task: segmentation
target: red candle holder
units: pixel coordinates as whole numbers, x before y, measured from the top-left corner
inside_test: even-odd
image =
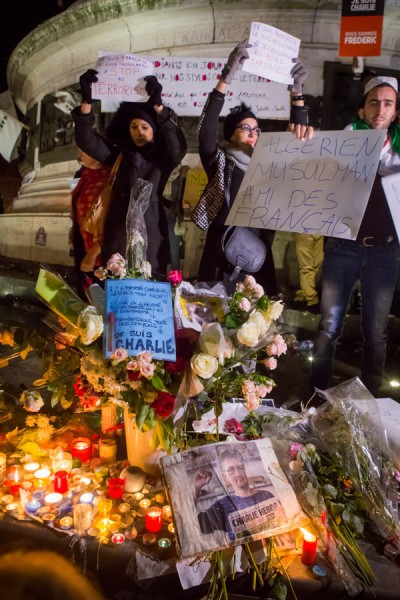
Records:
[[[74,459],[79,459],[82,463],[86,463],[90,460],[91,450],[91,442],[89,438],[81,437],[77,437],[72,440],[71,449],[71,454]]]
[[[68,475],[67,471],[60,470],[55,473],[54,480],[54,492],[57,492],[63,494],[68,491]]]
[[[151,506],[146,510],[145,521],[145,526],[147,530],[152,533],[157,533],[161,530],[162,524],[162,508],[155,506]]]
[[[15,497],[18,497],[20,494],[20,489],[22,485],[22,482],[20,481],[10,481],[10,494]]]
[[[302,551],[301,560],[304,565],[311,566],[314,562],[316,557],[317,545],[317,537],[305,530],[302,530],[304,535]]]
[[[115,499],[121,499],[124,491],[125,484],[125,480],[121,478],[119,478],[113,477],[108,480],[108,493],[110,498]]]

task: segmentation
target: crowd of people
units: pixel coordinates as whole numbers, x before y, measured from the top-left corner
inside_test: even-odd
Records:
[[[386,351],[386,330],[398,273],[399,245],[395,228],[381,184],[381,176],[400,171],[400,128],[397,122],[399,106],[398,84],[395,78],[378,76],[368,70],[354,78],[359,104],[349,129],[388,129],[388,135],[382,151],[380,164],[357,239],[350,240],[299,233],[294,236],[299,269],[299,288],[295,294],[293,306],[322,315],[315,341],[311,386],[324,390],[331,384],[332,366],[336,343],[340,336],[354,286],[361,285],[361,323],[364,342],[362,380],[373,393],[377,393],[382,383]],[[92,281],[95,268],[117,252],[125,256],[127,243],[126,218],[132,190],[139,179],[152,183],[150,202],[144,216],[148,240],[147,259],[152,266],[152,278],[164,280],[170,263],[171,224],[165,197],[166,184],[176,178],[187,148],[177,115],[162,102],[162,87],[155,76],[146,76],[147,103],[122,102],[103,136],[93,129],[91,84],[98,80],[92,68],[80,77],[82,104],[71,112],[75,123],[75,137],[83,165],[80,180],[73,193],[73,210],[75,257],[79,278],[78,287],[82,296],[85,291],[85,281]],[[222,281],[229,294],[247,274],[252,274],[271,298],[279,295],[271,246],[273,232],[263,229],[228,227],[225,222],[247,169],[261,130],[256,116],[251,107],[243,103],[233,108],[223,121],[223,141],[218,140],[218,124],[230,84],[248,56],[249,40],[244,40],[232,50],[215,87],[209,94],[199,121],[198,134],[198,151],[208,182],[192,214],[192,219],[199,228],[207,232],[197,279],[208,283]],[[291,108],[288,130],[302,141],[312,138],[314,131],[308,122],[308,110],[304,103],[303,86],[309,72],[297,57],[292,70],[293,84],[290,88]],[[111,199],[102,234],[96,237],[84,230],[85,216],[106,181],[110,182],[110,172],[112,179]],[[225,251],[225,241],[240,233],[241,243],[258,249],[255,261],[244,256],[242,265],[233,263]],[[175,249],[174,265],[178,262]]]

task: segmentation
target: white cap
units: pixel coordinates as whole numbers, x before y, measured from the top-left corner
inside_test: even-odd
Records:
[[[364,96],[371,90],[376,87],[380,85],[387,85],[391,87],[398,93],[398,82],[396,78],[392,77],[380,76],[376,76],[369,80],[366,84],[364,90]]]

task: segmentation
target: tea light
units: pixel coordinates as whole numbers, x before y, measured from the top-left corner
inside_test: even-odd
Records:
[[[20,504],[16,502],[12,502],[8,504],[7,504],[5,508],[7,512],[11,512],[16,511],[19,505]]]
[[[169,532],[174,534],[175,532],[174,524],[172,523],[171,522],[168,526],[168,530]]]
[[[79,459],[83,463],[88,462],[90,458],[91,446],[91,442],[89,438],[81,437],[77,437],[72,440],[71,449],[71,454],[73,459]]]
[[[162,515],[163,519],[168,520],[166,521],[171,520],[172,516],[171,507],[168,505],[166,505],[162,507]]]
[[[312,534],[305,529],[301,528],[301,530],[304,536],[303,540],[303,544],[301,558],[302,563],[309,566],[313,564],[315,560],[316,556],[317,544],[317,538]]]
[[[31,499],[26,505],[25,507],[28,512],[35,513],[41,507],[41,503],[37,500],[33,499]]]
[[[4,504],[8,504],[12,502],[13,502],[14,498],[11,494],[7,494],[2,497],[2,503]]]
[[[160,531],[162,526],[162,511],[160,507],[152,506],[147,509],[145,517],[145,526],[148,532],[156,533]]]
[[[52,468],[55,473],[59,471],[66,471],[67,473],[71,472],[73,459],[71,453],[61,451],[54,456],[53,455],[52,462]]]
[[[73,524],[73,518],[69,516],[66,516],[61,518],[59,524],[61,529],[66,530],[68,530],[72,528]]]
[[[121,516],[118,514],[113,514],[109,516],[109,521],[116,524],[120,525],[121,521]]]
[[[164,550],[169,548],[171,545],[171,540],[167,538],[161,538],[158,542],[158,546],[159,548]]]
[[[50,481],[50,470],[47,468],[42,468],[37,470],[34,474],[34,484],[36,488],[40,489],[45,488],[49,485]]]
[[[37,515],[41,517],[43,517],[43,515],[48,514],[49,508],[45,506],[41,506],[37,511]]]
[[[155,495],[153,499],[156,503],[160,504],[164,504],[165,500],[165,498],[164,494],[159,493]]]
[[[32,474],[37,471],[40,467],[40,464],[37,462],[29,462],[24,465],[24,471],[25,471]]]
[[[137,529],[133,526],[126,529],[125,534],[126,539],[132,540],[136,538],[138,534],[138,533]]]
[[[144,494],[140,492],[138,492],[133,494],[135,501],[139,502],[141,500],[144,498]]]
[[[53,513],[48,513],[43,515],[42,519],[47,525],[51,526],[53,525],[56,518],[56,515]]]
[[[62,500],[63,498],[62,494],[55,492],[54,493],[50,493],[45,496],[45,505],[51,508],[53,508],[59,504]]]
[[[146,498],[142,498],[144,499],[140,500],[139,505],[141,508],[145,508],[146,509],[150,507],[151,503],[152,502],[148,499]]]
[[[156,537],[154,533],[144,533],[143,536],[142,540],[144,545],[149,546],[155,543],[156,541]]]
[[[104,463],[109,464],[116,462],[117,446],[117,439],[113,437],[109,436],[102,436],[99,441],[99,457]]]
[[[125,537],[124,535],[120,533],[117,533],[112,536],[111,541],[115,544],[120,544],[124,542],[125,541]]]
[[[100,532],[100,530],[96,527],[91,527],[93,528],[89,528],[88,533],[87,531],[89,537],[96,538],[99,536]]]
[[[121,503],[118,508],[119,512],[123,513],[127,513],[130,512],[131,508],[129,504],[127,503]]]
[[[94,500],[94,494],[90,492],[84,492],[80,497],[80,502],[82,503],[86,503],[91,504]]]

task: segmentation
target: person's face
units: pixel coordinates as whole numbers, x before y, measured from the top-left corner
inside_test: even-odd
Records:
[[[387,129],[397,116],[398,112],[396,110],[396,100],[397,98],[395,90],[389,86],[382,87],[377,87],[368,92],[364,107],[359,110],[359,115],[371,129]]]
[[[130,132],[131,138],[136,146],[142,147],[149,143],[153,140],[154,136],[153,128],[145,121],[141,119],[135,118],[130,123]]]
[[[95,159],[80,149],[78,149],[78,161],[85,167],[92,169],[96,169],[100,168],[101,164]]]
[[[232,458],[228,458],[230,459],[225,459],[222,465],[223,474],[228,484],[229,484],[233,487],[235,492],[240,491],[246,490],[249,488],[249,484],[245,469],[244,463],[240,459]]]
[[[259,136],[258,125],[256,119],[252,118],[246,118],[239,123],[236,127],[231,137],[230,142],[234,145],[246,151],[250,148],[254,148]]]

